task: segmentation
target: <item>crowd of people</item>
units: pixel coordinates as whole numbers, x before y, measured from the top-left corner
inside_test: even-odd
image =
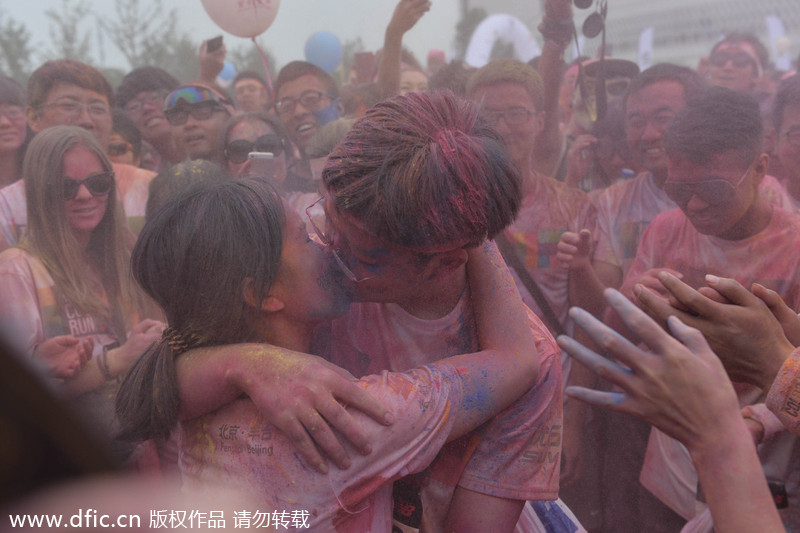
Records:
[[[641,72],[635,63],[613,57],[563,59],[574,32],[569,0],[547,0],[541,25],[542,55],[529,63],[498,58],[476,69],[432,51],[424,68],[403,46],[403,39],[430,7],[429,0],[399,0],[386,28],[384,47],[376,54],[360,54],[342,83],[312,62],[290,61],[272,82],[256,71],[240,72],[226,88],[218,82],[226,51],[200,46],[198,80],[178,80],[157,65],[133,69],[115,89],[94,67],[72,59],[47,60],[22,84],[0,76],[0,334],[15,352],[3,356],[40,377],[41,393],[71,412],[138,493],[186,493],[189,502],[212,502],[221,490],[264,511],[305,512],[302,530],[364,532],[705,532],[800,531],[800,259],[800,74],[772,70],[765,46],[751,33],[729,32],[692,68],[662,62]],[[0,504],[27,508],[13,497],[37,497],[22,470]],[[17,406],[9,404],[1,420],[28,437],[31,427]],[[43,447],[18,445],[4,462],[17,462]],[[140,476],[158,482],[141,489]]]

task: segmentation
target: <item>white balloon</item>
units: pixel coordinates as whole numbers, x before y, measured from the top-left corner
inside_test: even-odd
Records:
[[[513,44],[516,55],[523,62],[527,62],[541,53],[540,48],[529,28],[517,18],[508,14],[494,14],[489,16],[480,23],[472,34],[466,53],[465,61],[468,65],[479,68],[489,62],[490,55],[495,41],[499,41]]]
[[[281,0],[202,0],[203,6],[211,19],[223,30],[238,37],[249,38],[258,36],[269,28],[275,19]]]

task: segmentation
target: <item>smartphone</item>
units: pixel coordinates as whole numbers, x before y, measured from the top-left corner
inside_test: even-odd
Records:
[[[221,35],[214,38],[210,39],[206,41],[206,52],[209,53],[213,52],[217,50],[222,47],[223,41],[223,36]]]
[[[274,179],[274,154],[269,152],[249,152],[248,157],[250,164],[248,175],[251,177],[261,177],[270,179]]]

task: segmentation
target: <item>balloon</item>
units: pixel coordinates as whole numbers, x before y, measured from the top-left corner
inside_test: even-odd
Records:
[[[218,84],[225,88],[229,86],[236,74],[236,69],[232,62],[225,60],[223,68],[218,75],[216,80]]]
[[[314,34],[306,41],[304,51],[306,60],[329,73],[333,72],[339,65],[343,56],[343,51],[342,46],[338,38],[330,32],[321,31]]]
[[[238,37],[249,38],[258,36],[271,26],[276,16],[281,0],[202,0],[203,6],[211,19],[223,30]]]
[[[507,14],[492,14],[484,19],[473,32],[466,53],[465,61],[468,65],[478,68],[488,63],[493,46],[496,41],[513,44],[515,53],[521,61],[526,62],[540,54],[541,50],[530,30],[524,23],[514,16]]]

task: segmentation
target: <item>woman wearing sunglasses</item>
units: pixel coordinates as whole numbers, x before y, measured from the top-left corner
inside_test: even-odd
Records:
[[[525,311],[508,270],[492,266],[502,261],[494,246],[470,250],[469,271],[479,339],[484,351],[447,358],[407,372],[366,376],[360,386],[394,412],[394,424],[387,427],[355,413],[373,448],[367,457],[351,448],[349,470],[330,469],[325,475],[301,463],[293,441],[261,416],[252,400],[243,396],[209,414],[180,422],[180,466],[185,490],[209,495],[228,485],[258,499],[261,512],[276,511],[304,518],[310,531],[391,531],[391,482],[402,475],[424,469],[445,442],[471,430],[519,396],[532,384],[538,365]],[[132,254],[132,270],[137,281],[164,308],[170,327],[159,342],[136,363],[122,385],[117,405],[126,435],[134,439],[166,435],[177,422],[179,398],[175,382],[175,362],[188,348],[247,342],[264,342],[299,352],[308,352],[314,327],[347,310],[347,299],[338,281],[341,274],[327,258],[324,247],[308,238],[303,221],[263,179],[253,178],[200,185],[175,199],[149,219]],[[287,364],[290,358],[307,356],[276,348],[276,360],[259,356],[252,364]]]
[[[59,381],[65,395],[72,398],[91,421],[101,425],[108,436],[112,434],[113,414],[112,399],[117,387],[117,379],[161,332],[163,325],[152,319],[140,320],[146,311],[145,298],[134,286],[129,275],[129,252],[125,244],[130,236],[117,192],[111,164],[95,136],[83,127],[55,126],[39,133],[29,144],[23,167],[28,208],[28,225],[21,243],[0,253],[0,329],[25,353],[42,364]]]
[[[249,112],[231,117],[223,126],[221,138],[226,167],[229,175],[234,178],[254,175],[251,171],[251,162],[248,158],[249,152],[267,152],[273,154],[273,170],[271,176],[267,176],[281,193],[285,192],[283,187],[285,182],[286,176],[288,150],[286,150],[288,143],[284,129],[278,118],[265,112]]]

